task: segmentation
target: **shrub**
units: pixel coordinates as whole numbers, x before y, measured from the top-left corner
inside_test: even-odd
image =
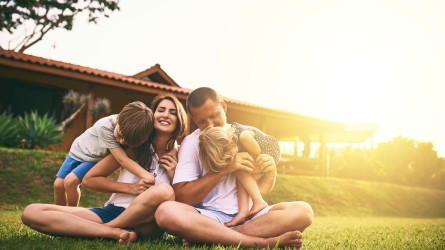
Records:
[[[18,145],[20,141],[18,124],[16,119],[14,119],[13,115],[9,113],[5,112],[4,112],[0,114],[0,146],[13,147]]]
[[[38,146],[43,148],[51,144],[58,143],[60,142],[63,135],[63,133],[59,130],[59,126],[52,117],[49,117],[47,113],[41,116],[35,111],[28,113],[26,112],[23,117],[18,118],[19,123],[20,135],[24,142],[24,147],[27,148],[33,149]]]

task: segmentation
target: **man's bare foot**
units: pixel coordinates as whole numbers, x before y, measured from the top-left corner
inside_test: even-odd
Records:
[[[260,202],[253,203],[252,207],[247,217],[249,219],[253,217],[259,212],[263,209],[267,207],[268,205],[269,204],[265,201],[263,200]]]
[[[247,220],[247,213],[240,212],[230,221],[223,224],[228,227],[232,227],[245,223]]]
[[[300,248],[302,245],[302,233],[299,231],[291,231],[283,234],[279,236],[266,239],[267,241],[267,247],[276,247],[274,246],[283,247],[287,247],[285,246]]]
[[[137,238],[137,234],[135,232],[131,231],[125,231],[119,235],[118,243],[121,244],[126,244],[134,242]]]

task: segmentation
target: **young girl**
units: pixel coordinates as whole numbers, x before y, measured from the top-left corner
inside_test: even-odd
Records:
[[[277,164],[280,158],[280,150],[278,142],[274,137],[266,134],[254,127],[234,123],[230,128],[216,127],[210,127],[205,129],[201,134],[199,138],[199,157],[202,164],[207,172],[217,172],[226,167],[231,163],[233,158],[237,152],[247,152],[255,157],[261,154],[268,154],[272,156]],[[239,171],[236,173],[237,179],[239,213],[229,222],[225,224],[229,226],[234,226],[244,222],[269,205],[263,199],[257,184],[252,175],[244,171]],[[252,200],[252,206],[249,212],[249,196]],[[253,173],[259,173],[254,168]]]
[[[90,128],[74,140],[67,157],[57,173],[57,177],[54,183],[54,196],[55,204],[67,206],[78,206],[81,193],[79,187],[85,174],[99,161],[106,156],[110,152],[122,166],[137,176],[143,179],[153,180],[154,176],[148,170],[151,159],[151,155],[144,154],[149,148],[149,136],[153,128],[153,115],[151,110],[142,102],[133,102],[126,105],[120,113],[116,115],[112,115],[100,119]],[[136,148],[135,153],[135,157],[139,164],[128,157],[123,148],[127,147]]]

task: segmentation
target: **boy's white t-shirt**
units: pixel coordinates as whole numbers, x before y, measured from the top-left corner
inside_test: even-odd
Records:
[[[123,193],[113,193],[108,201],[106,202],[104,206],[109,205],[107,204],[112,204],[116,206],[127,208],[130,204],[135,198],[137,196]],[[159,166],[159,159],[157,155],[154,155],[153,160],[151,165],[151,169],[155,169],[151,172],[156,174],[155,181],[156,184],[162,183],[166,183],[170,184],[170,180],[168,177],[167,173],[164,168]],[[121,166],[118,181],[122,183],[134,183],[140,180],[140,178],[136,176]]]
[[[173,184],[184,182],[190,182],[203,177],[206,173],[199,161],[199,136],[201,132],[198,128],[195,131],[186,137],[181,144],[178,156],[178,163],[173,180]],[[221,211],[227,214],[234,214],[238,212],[238,205],[236,181],[236,176],[233,174],[222,177],[221,179],[205,198],[197,205],[216,210]]]
[[[85,162],[98,162],[108,154],[110,148],[116,148],[120,147],[114,135],[114,130],[116,126],[116,121],[117,115],[115,114],[99,119],[95,124],[74,140],[72,144],[69,152],[69,156],[78,161]]]

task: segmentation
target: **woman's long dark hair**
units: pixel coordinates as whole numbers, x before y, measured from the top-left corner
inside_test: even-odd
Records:
[[[171,137],[168,141],[166,146],[166,150],[169,151],[173,149],[174,144],[177,139],[182,137],[185,135],[187,128],[187,115],[183,106],[177,98],[172,94],[168,93],[164,93],[156,96],[153,100],[150,106],[154,114],[160,103],[165,99],[169,100],[173,102],[176,108],[177,124],[175,129]],[[153,129],[149,137],[149,141],[154,142],[156,134],[156,129]],[[153,144],[154,151],[150,152],[154,155],[156,151],[155,145]]]

